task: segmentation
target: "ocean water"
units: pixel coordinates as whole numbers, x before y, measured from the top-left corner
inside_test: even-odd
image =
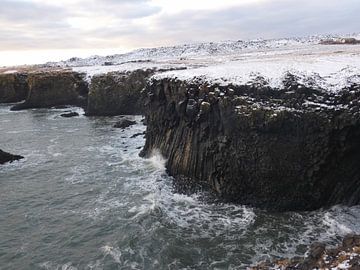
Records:
[[[351,232],[360,233],[360,207],[337,206],[312,212],[273,213],[240,205],[222,204],[204,201],[202,194],[184,195],[174,193],[171,179],[165,172],[165,161],[157,152],[149,159],[141,159],[138,154],[145,141],[142,136],[131,138],[133,134],[145,131],[139,117],[134,117],[139,123],[123,131],[111,127],[120,117],[87,117],[63,118],[59,115],[69,109],[36,109],[10,113],[8,105],[0,105],[0,149],[25,156],[23,160],[0,167],[0,269],[57,269],[61,270],[92,269],[243,269],[259,260],[304,254],[309,244],[314,241],[324,241],[332,245],[337,244],[344,235]],[[70,108],[81,113],[82,109]]]

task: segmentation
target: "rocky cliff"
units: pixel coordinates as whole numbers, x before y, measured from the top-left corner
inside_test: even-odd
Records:
[[[18,102],[25,99],[27,95],[28,91],[28,85],[26,81],[27,76],[26,74],[16,73],[12,73],[10,74],[0,74],[0,103],[9,103]]]
[[[67,105],[86,106],[86,102],[88,90],[88,86],[84,79],[82,74],[70,71],[50,71],[46,72],[33,72],[28,74],[27,78],[27,82],[29,90],[27,97],[24,103],[15,105],[11,110],[18,110],[32,108],[50,107],[60,105]]]
[[[258,78],[250,83],[242,85],[208,84],[203,79],[183,80],[175,78],[154,78],[146,88],[147,99],[146,112],[147,129],[146,144],[140,155],[149,157],[155,149],[167,158],[167,171],[174,176],[176,185],[183,190],[199,185],[208,187],[225,200],[277,210],[309,210],[340,203],[351,204],[360,204],[360,86],[355,84],[338,92],[331,92],[315,87],[305,86],[289,73],[284,79],[282,88],[276,89],[271,87]]]
[[[118,72],[111,72],[94,76],[91,81],[88,99],[88,104],[86,112],[87,115],[101,115],[105,116],[116,115],[128,115],[143,114],[143,104],[141,101],[141,92],[146,84],[148,77],[154,73],[154,71],[150,69],[146,70],[139,69],[134,71]]]

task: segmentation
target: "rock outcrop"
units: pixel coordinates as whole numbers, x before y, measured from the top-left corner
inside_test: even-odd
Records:
[[[141,97],[142,97],[141,92],[146,84],[148,77],[154,73],[155,71],[150,69],[146,70],[139,69],[134,71],[120,72],[111,72],[104,74],[94,76],[91,81],[86,115],[91,116],[95,115],[100,116],[127,115],[136,115],[144,113],[144,108]]]
[[[250,270],[299,270],[322,269],[343,269],[356,270],[360,269],[360,235],[351,234],[344,237],[342,244],[335,248],[326,248],[326,245],[322,243],[313,243],[310,247],[307,256],[303,258],[297,257],[290,259],[282,259],[271,262],[263,262],[253,267],[247,268]]]
[[[124,118],[122,119],[116,123],[115,123],[113,127],[116,128],[124,129],[131,126],[136,124],[136,121],[131,120],[126,118]]]
[[[26,98],[28,91],[28,85],[26,80],[27,76],[26,74],[16,73],[11,73],[9,74],[0,74],[0,103],[9,103],[18,102],[23,100]]]
[[[145,91],[147,95],[146,115],[147,129],[145,146],[141,153],[142,156],[150,156],[154,150],[158,150],[167,160],[167,169],[170,175],[175,176],[175,185],[183,190],[199,185],[209,187],[224,200],[275,210],[310,210],[341,203],[352,205],[360,203],[360,86],[354,85],[337,93],[315,88],[306,87],[298,82],[294,76],[289,74],[284,80],[283,89],[274,89],[262,83],[260,77],[246,85],[209,85],[201,79],[188,81],[171,78],[152,79]]]
[[[68,118],[75,117],[79,116],[79,113],[75,112],[66,112],[68,113],[64,113],[60,115],[61,117]]]
[[[72,105],[84,107],[87,102],[88,86],[84,79],[83,80],[84,75],[76,72],[68,71],[57,71],[37,72],[29,73],[27,79],[29,90],[27,97],[24,103],[18,104],[11,108],[14,110],[20,110],[30,108],[36,108],[49,107],[61,105]]]
[[[23,159],[24,157],[19,155],[15,155],[5,152],[0,149],[0,164],[4,164],[5,163],[10,162],[10,163],[17,160]]]

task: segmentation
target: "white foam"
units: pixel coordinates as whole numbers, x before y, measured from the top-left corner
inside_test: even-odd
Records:
[[[323,224],[328,227],[327,234],[330,235],[334,236],[339,235],[344,235],[349,234],[353,232],[349,227],[342,223],[342,220],[337,217],[334,217],[331,212],[325,212],[322,221]]]
[[[159,150],[153,150],[153,152],[151,154],[149,159],[148,160],[154,168],[160,171],[166,172],[165,171],[166,167],[165,169],[166,160],[161,154]]]
[[[69,262],[61,265],[54,262],[48,261],[43,263],[42,262],[39,266],[43,269],[50,270],[76,270],[79,269],[72,265],[72,262]]]
[[[111,256],[116,263],[121,264],[121,259],[122,253],[119,248],[115,248],[109,245],[104,245],[106,246],[101,247],[101,251],[103,252],[104,256]]]

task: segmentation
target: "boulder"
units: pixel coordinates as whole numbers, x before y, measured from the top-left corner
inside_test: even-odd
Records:
[[[139,70],[124,72],[111,72],[104,74],[94,76],[91,81],[86,114],[90,116],[98,115],[102,116],[125,115],[138,115],[143,113],[143,105],[141,92],[145,86],[148,78],[155,71],[151,70],[145,70],[139,69]]]
[[[24,103],[18,104],[12,107],[12,110],[20,110],[30,108],[48,108],[48,107],[64,105],[86,106],[86,102],[88,90],[87,82],[83,79],[84,75],[76,72],[69,71],[63,70],[65,71],[57,71],[39,72],[29,73],[27,80],[29,88],[29,92]]]
[[[0,103],[12,103],[21,101],[25,99],[27,95],[28,91],[28,85],[26,80],[27,76],[26,74],[16,73],[11,73],[9,74],[0,74]]]
[[[60,115],[61,117],[68,118],[79,116],[80,115],[76,112],[67,112],[69,113],[64,113]]]
[[[158,150],[167,160],[166,168],[169,174],[175,177],[175,185],[181,190],[199,185],[211,190],[223,200],[274,210],[311,210],[341,203],[351,205],[360,203],[360,88],[357,84],[337,92],[326,91],[322,89],[306,87],[289,76],[281,89],[273,89],[256,81],[246,85],[208,85],[200,79],[191,81],[174,78],[152,78],[145,91],[147,95],[145,116],[147,124],[146,143],[141,153],[142,157],[149,157],[154,150]]]
[[[0,149],[0,164],[4,164],[5,163],[10,162],[10,163],[17,160],[23,159],[24,157],[19,155],[15,155],[5,152]]]
[[[119,128],[124,129],[131,126],[136,124],[136,121],[134,121],[124,118],[122,118],[122,119],[115,124],[114,123],[114,128]]]

